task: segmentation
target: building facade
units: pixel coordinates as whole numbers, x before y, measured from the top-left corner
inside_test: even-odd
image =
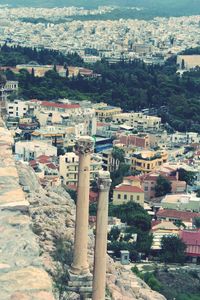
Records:
[[[168,158],[168,153],[165,151],[140,151],[142,152],[135,153],[132,155],[131,160],[131,170],[135,170],[144,174],[151,172],[154,170],[155,170],[163,164],[167,162]]]
[[[64,155],[59,157],[59,170],[60,176],[64,185],[69,186],[69,185],[73,185],[77,186],[78,180],[78,173],[79,157],[73,152],[69,152]],[[98,172],[98,171],[102,170],[102,160],[100,156],[93,154],[91,158],[90,169],[90,182],[94,181]]]

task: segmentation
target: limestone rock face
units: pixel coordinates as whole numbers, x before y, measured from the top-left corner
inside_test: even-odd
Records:
[[[134,275],[131,271],[126,269],[118,263],[113,263],[112,259],[108,258],[107,269],[107,286],[111,295],[111,299],[116,300],[121,300],[119,299],[128,300],[134,300],[138,299],[143,300],[166,300],[166,298],[160,294],[156,292],[151,290],[147,284],[139,278]]]
[[[10,133],[5,127],[1,119],[0,120],[0,300],[36,300],[40,299],[53,300],[55,299],[52,292],[52,280],[44,268],[43,263],[40,257],[40,250],[36,236],[31,229],[31,220],[29,214],[29,203],[19,183],[19,178],[12,152],[12,145],[13,141]]]

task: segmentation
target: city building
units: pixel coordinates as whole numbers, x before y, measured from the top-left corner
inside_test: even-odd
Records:
[[[167,209],[176,209],[180,211],[185,211],[200,212],[200,198],[197,197],[196,194],[173,194],[171,195],[166,195],[161,202],[161,204],[162,208]]]
[[[200,213],[185,211],[181,211],[173,209],[159,209],[157,213],[156,214],[157,220],[163,220],[175,222],[176,221],[180,221],[185,224],[186,227],[189,228],[193,228],[193,222],[194,218],[199,217],[200,217]]]
[[[126,146],[130,146],[131,145],[139,148],[148,149],[150,146],[150,139],[149,135],[144,133],[134,134],[129,133],[131,134],[118,133],[117,136],[117,140],[114,141],[114,143],[118,143],[126,145]]]
[[[121,112],[121,108],[120,107],[116,107],[107,105],[103,106],[100,106],[96,108],[95,107],[96,116],[98,119],[98,120],[102,122],[107,121],[111,121],[113,116],[120,113]]]
[[[142,205],[140,206],[144,206],[144,192],[141,187],[130,185],[125,184],[121,184],[121,185],[116,186],[113,191],[113,203],[114,205],[118,205],[125,204],[130,201]]]
[[[168,158],[168,153],[165,151],[164,150],[160,151],[147,151],[144,150],[139,152],[134,153],[131,157],[131,170],[135,170],[140,172],[144,174],[151,172],[154,170],[155,170],[163,164],[167,162]]]
[[[67,134],[65,129],[64,127],[52,126],[48,126],[35,130],[35,131],[31,133],[31,139],[34,140],[42,140],[51,144],[55,146],[60,146],[60,147],[64,146],[64,142]]]
[[[170,221],[164,221],[164,220],[158,223],[157,221],[155,225],[153,225],[151,231],[153,236],[153,240],[152,244],[151,249],[155,251],[156,250],[160,250],[161,248],[161,241],[163,237],[163,236],[174,235],[178,237],[180,229]]]
[[[180,237],[182,240],[186,245],[186,255],[189,260],[190,261],[194,263],[199,263],[200,261],[200,230],[182,230],[180,233]]]
[[[150,130],[156,131],[160,129],[161,125],[161,118],[159,117],[153,116],[149,116],[139,112],[137,113],[131,113],[128,120],[125,124],[137,130],[143,131],[146,130]]]
[[[21,159],[25,161],[35,160],[38,157],[42,155],[51,156],[57,156],[57,148],[53,146],[50,144],[40,141],[19,141],[15,143],[15,154],[17,158],[17,159]]]
[[[101,150],[102,162],[103,164],[102,165],[104,170],[111,172],[118,170],[120,162],[119,160],[114,158],[112,153],[112,149],[107,149],[102,151]]]
[[[69,185],[75,185],[76,187],[78,180],[78,171],[79,157],[73,152],[69,152],[59,157],[59,170],[60,176],[64,185],[68,186]],[[102,160],[100,156],[95,154],[92,154],[91,158],[90,167],[90,182],[94,181],[98,172],[98,171],[102,170]]]
[[[177,172],[175,176],[173,175],[158,171],[154,172],[151,172],[147,174],[141,178],[142,182],[142,184],[145,194],[145,200],[149,201],[151,199],[155,197],[155,188],[157,181],[157,180],[160,175],[168,180],[171,184],[171,193],[174,194],[181,194],[185,192],[186,192],[187,185],[185,181],[180,181],[178,178],[178,174]]]
[[[28,108],[26,104],[26,102],[19,100],[18,101],[17,99],[12,102],[8,102],[6,103],[6,107],[7,113],[9,117],[17,118],[21,118],[25,116],[28,110]]]

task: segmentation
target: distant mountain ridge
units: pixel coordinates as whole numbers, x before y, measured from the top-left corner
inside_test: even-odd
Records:
[[[117,10],[117,18],[123,18],[127,16],[132,18],[147,19],[151,19],[157,16],[163,17],[178,16],[200,15],[200,0],[108,0],[45,0],[0,0],[0,5],[8,4],[9,6],[16,7],[44,7],[48,8],[57,7],[67,7],[72,6],[83,7],[87,9],[93,9],[99,6],[118,6],[119,8],[113,12],[115,15]],[[130,7],[137,7],[144,8],[143,12],[137,11],[132,15],[128,9]],[[112,20],[112,13],[108,16],[108,19],[111,15]]]

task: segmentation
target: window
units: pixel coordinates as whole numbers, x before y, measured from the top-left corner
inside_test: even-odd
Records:
[[[143,189],[146,191],[148,191],[148,186],[147,186]]]
[[[138,194],[137,199],[138,202],[140,200],[140,196]]]
[[[124,200],[127,200],[127,195],[125,194],[124,196]]]
[[[118,194],[118,199],[121,199],[121,194]]]
[[[133,195],[131,195],[130,198],[131,201],[133,201]]]

